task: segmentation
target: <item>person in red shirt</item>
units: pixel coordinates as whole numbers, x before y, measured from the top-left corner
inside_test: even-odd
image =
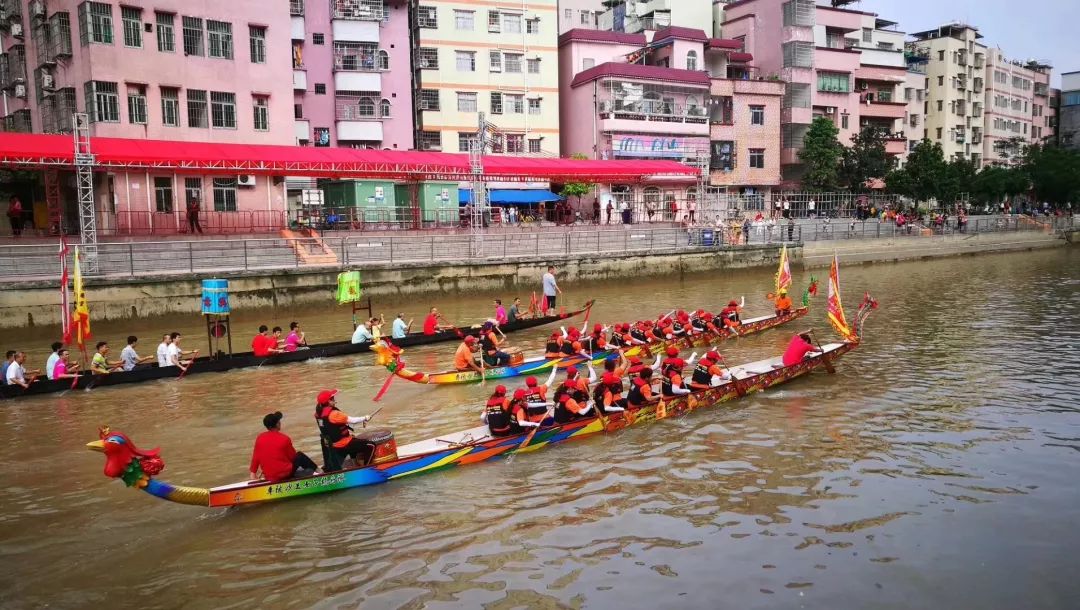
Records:
[[[279,411],[265,415],[262,421],[267,430],[256,438],[250,466],[250,479],[254,481],[261,478],[273,483],[296,477],[308,476],[321,473],[316,464],[304,453],[296,451],[290,438],[281,432],[281,421],[283,414]]]
[[[424,335],[432,335],[439,331],[444,330],[451,327],[447,325],[440,325],[439,321],[442,317],[437,308],[433,306],[424,321],[423,330]]]
[[[267,335],[268,329],[267,325],[260,325],[258,334],[252,339],[252,350],[255,357],[268,357],[272,355],[282,353],[283,350],[277,347],[278,344],[276,338]]]
[[[807,333],[802,333],[794,336],[783,355],[782,360],[784,366],[791,366],[802,361],[805,357],[815,355],[820,352],[811,342],[811,336]]]

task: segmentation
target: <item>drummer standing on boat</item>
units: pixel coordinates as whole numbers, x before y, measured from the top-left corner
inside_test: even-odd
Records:
[[[548,315],[548,311],[554,311],[556,306],[557,299],[557,295],[562,293],[561,289],[558,285],[555,278],[555,266],[548,266],[547,271],[542,277],[544,300],[543,306],[544,310],[544,315]]]

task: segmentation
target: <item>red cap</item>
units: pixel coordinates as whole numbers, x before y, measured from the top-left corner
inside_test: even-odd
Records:
[[[465,337],[464,342],[467,344],[474,344],[476,341],[476,337],[471,335]]]
[[[719,361],[723,359],[721,355],[715,350],[711,350],[706,353],[705,357],[715,362]]]
[[[638,365],[642,364],[642,360],[639,356],[633,355],[635,356],[630,356],[628,359],[631,364]]]
[[[514,399],[520,400],[525,398],[526,397],[526,393],[525,389],[521,388],[520,388],[515,391],[514,395]]]
[[[599,323],[598,323],[594,325],[594,332],[601,332],[603,329],[603,325]]]
[[[506,387],[502,385],[497,385],[494,391],[495,395],[505,395],[506,391],[507,391]]]
[[[709,312],[705,312],[701,318],[707,321],[713,319],[713,314]]]
[[[532,387],[536,387],[538,383],[537,379],[535,377],[529,376],[531,377],[527,377],[526,382],[527,386]]]
[[[576,378],[578,374],[578,369],[572,366],[566,369],[567,378],[572,379]]]
[[[738,302],[734,301],[736,300],[730,300],[728,304],[729,307],[738,307]]]
[[[570,326],[572,327],[569,327],[568,334],[572,334],[580,332],[574,326]]]
[[[613,385],[619,383],[619,377],[613,373],[609,372],[604,374],[602,378],[602,383],[609,385]]]
[[[679,354],[679,350],[677,347],[673,346],[668,346],[666,350],[666,354],[671,357],[675,357]]]
[[[335,397],[339,390],[335,389],[331,390],[325,390],[320,392],[317,397],[317,403],[321,405],[329,403],[329,401]]]

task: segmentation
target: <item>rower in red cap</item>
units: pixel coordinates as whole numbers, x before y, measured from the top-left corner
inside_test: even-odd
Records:
[[[589,347],[588,351],[594,353],[605,350],[607,348],[608,344],[606,336],[606,330],[603,325],[598,323],[594,327],[592,332],[585,341],[585,344]]]
[[[478,351],[477,341],[476,337],[470,335],[465,337],[457,349],[454,356],[454,365],[457,371],[467,371],[474,370],[479,373],[483,374],[483,368],[473,359],[473,352]]]
[[[669,346],[666,351],[668,357],[664,359],[661,365],[661,372],[662,378],[661,393],[664,398],[668,398],[689,393],[689,389],[684,387],[682,375],[683,369],[694,360],[695,355],[692,355],[689,362],[685,361],[678,357],[679,351],[677,347],[673,346]]]
[[[594,390],[593,395],[593,402],[601,413],[605,414],[624,411],[626,406],[626,400],[622,398],[623,387],[621,376],[615,373],[609,371],[602,376],[599,383]]]
[[[555,393],[556,404],[554,418],[556,423],[567,423],[574,420],[589,417],[593,402],[589,401],[588,381],[576,375],[572,378],[568,378]]]
[[[739,303],[732,299],[725,308],[721,312],[721,316],[724,326],[733,330],[738,328],[741,324],[740,314],[742,309]]]
[[[701,359],[695,368],[688,386],[694,390],[706,389],[717,386],[721,381],[730,379],[730,375],[719,365],[724,359],[717,351],[711,350]]]
[[[549,359],[562,358],[562,347],[564,340],[562,333],[557,331],[553,332],[546,345],[545,350],[545,358]]]
[[[526,392],[526,398],[529,403],[539,403],[546,404],[547,400],[547,391],[553,382],[558,371],[554,366],[551,372],[544,384],[539,384],[536,377],[530,376],[526,378],[526,387],[522,389]]]
[[[513,435],[520,432],[510,401],[506,395],[507,389],[502,385],[498,385],[487,402],[481,419],[488,425],[490,433],[493,437],[499,437]]]
[[[363,424],[370,420],[371,416],[352,417],[337,408],[335,399],[338,389],[321,391],[318,395],[315,416],[320,432],[324,461],[324,471],[339,470],[347,466],[344,460],[347,456],[358,464],[365,464],[370,460],[372,448],[369,444],[352,436],[350,424]]]
[[[511,403],[511,408],[518,426],[522,428],[529,427],[538,427],[545,424],[550,425],[549,414],[549,407],[547,403],[543,401],[534,402],[530,400],[530,393],[524,388],[520,388],[515,391],[513,400]]]

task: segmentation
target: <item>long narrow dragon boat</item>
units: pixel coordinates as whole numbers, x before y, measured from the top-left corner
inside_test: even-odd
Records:
[[[252,352],[244,352],[229,356],[197,358],[187,372],[186,376],[212,372],[222,372],[241,368],[292,363],[317,358],[328,358],[368,352],[373,342],[352,343],[348,340],[314,345],[305,349],[264,357],[255,356]],[[175,367],[159,367],[155,364],[140,365],[131,371],[111,373],[107,375],[96,375],[86,372],[81,374],[73,387],[72,380],[38,380],[25,389],[19,386],[0,385],[0,397],[8,399],[24,396],[60,392],[72,389],[83,389],[142,382],[178,376],[181,372]],[[431,335],[413,333],[402,339],[393,340],[395,345],[406,347],[442,343],[459,340],[466,335],[479,335],[480,326],[444,330]],[[499,327],[505,333],[529,329],[566,320],[588,312],[594,302],[590,300],[582,308],[575,311],[540,317],[520,319]]]
[[[176,486],[153,478],[165,468],[158,450],[140,451],[125,434],[102,428],[99,440],[89,443],[88,448],[106,454],[105,474],[162,499],[188,505],[223,507],[273,501],[383,483],[393,480],[443,469],[473,464],[512,454],[533,451],[552,445],[644,424],[718,405],[804,376],[819,368],[831,371],[836,360],[860,345],[862,324],[877,303],[867,294],[857,314],[854,328],[849,327],[844,317],[837,288],[834,296],[831,281],[828,320],[843,336],[842,341],[821,346],[821,352],[790,365],[784,365],[782,356],[730,368],[732,379],[710,388],[668,400],[660,400],[637,409],[540,428],[535,434],[521,434],[492,438],[486,425],[397,447],[390,430],[369,430],[367,437],[378,442],[373,452],[372,463],[343,470],[278,482],[246,481],[208,489]]]
[[[563,369],[589,363],[596,364],[617,356],[617,350],[600,350],[592,353],[587,357],[581,353],[558,358],[534,357],[515,364],[485,368],[483,375],[475,370],[463,371],[454,370],[430,373],[409,370],[401,357],[401,352],[384,344],[378,344],[369,348],[378,354],[377,363],[387,367],[390,372],[399,377],[416,383],[440,385],[474,383],[486,380],[529,375],[547,374],[553,369]],[[681,350],[715,344],[736,336],[742,337],[774,328],[805,316],[809,311],[807,307],[799,307],[784,315],[770,315],[744,320],[737,331],[725,327],[716,332],[707,332],[691,336],[684,336],[669,340],[656,340],[647,344],[630,348],[625,352],[627,356],[645,356],[661,353],[672,344]]]

